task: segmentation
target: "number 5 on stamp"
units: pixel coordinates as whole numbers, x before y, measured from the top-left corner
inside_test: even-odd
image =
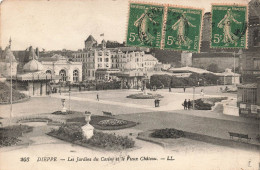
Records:
[[[248,9],[246,5],[219,5],[213,4],[212,7],[212,15],[211,36],[211,47],[214,48],[247,48],[247,31],[248,13],[247,9]]]
[[[154,48],[160,48],[161,46],[162,31],[164,14],[164,6],[149,4],[130,3],[129,8],[130,6],[129,12],[128,27],[126,44],[129,46],[149,47]]]

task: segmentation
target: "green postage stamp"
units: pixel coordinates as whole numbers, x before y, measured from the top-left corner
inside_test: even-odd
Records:
[[[165,29],[165,34],[164,47],[165,49],[169,49],[194,52],[199,52],[200,48],[201,31],[202,25],[202,19],[203,11],[202,9],[184,8],[173,7],[169,6],[167,12],[167,19]]]
[[[212,7],[212,20],[211,43],[211,47],[214,48],[247,48],[247,31],[248,13],[248,9],[246,5],[242,6],[238,5],[219,5],[213,4]]]
[[[127,39],[126,41],[127,45],[133,46],[146,47],[157,48],[161,48],[161,44],[162,32],[164,16],[164,6],[156,5],[152,4],[148,4],[130,3],[129,16],[128,24]]]

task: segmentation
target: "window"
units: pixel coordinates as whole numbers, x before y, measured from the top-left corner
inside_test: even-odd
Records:
[[[52,74],[51,70],[47,70],[46,73],[47,74]]]
[[[60,70],[59,74],[61,78],[61,81],[66,81],[67,79],[66,72],[63,68],[62,70]]]
[[[78,70],[74,70],[73,73],[73,82],[78,82],[79,80],[79,74]]]

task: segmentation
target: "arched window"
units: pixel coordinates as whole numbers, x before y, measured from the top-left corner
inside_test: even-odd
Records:
[[[78,82],[79,80],[79,74],[78,70],[74,70],[73,73],[73,82]]]
[[[47,74],[52,74],[51,70],[47,70],[46,73]]]
[[[59,74],[61,78],[61,81],[66,81],[67,79],[66,72],[63,68],[62,70],[60,70]]]

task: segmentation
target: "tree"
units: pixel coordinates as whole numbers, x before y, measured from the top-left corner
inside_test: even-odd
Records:
[[[220,71],[217,64],[213,63],[211,64],[207,67],[207,69],[208,71],[215,72],[215,73]]]

